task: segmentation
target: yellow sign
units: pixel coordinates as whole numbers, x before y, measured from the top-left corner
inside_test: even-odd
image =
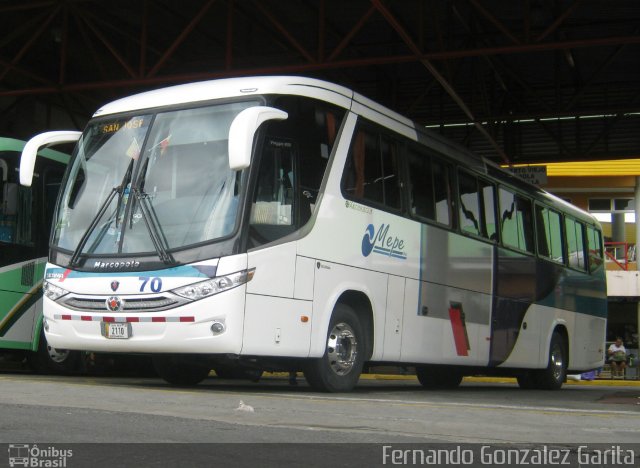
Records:
[[[104,124],[101,128],[103,134],[115,133],[121,129],[137,129],[143,127],[144,123],[144,119],[140,118],[135,118],[125,122],[113,122]]]

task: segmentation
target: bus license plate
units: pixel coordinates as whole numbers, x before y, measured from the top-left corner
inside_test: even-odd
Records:
[[[131,334],[131,323],[107,323],[105,329],[105,334],[106,338],[113,339],[126,339],[130,338]]]

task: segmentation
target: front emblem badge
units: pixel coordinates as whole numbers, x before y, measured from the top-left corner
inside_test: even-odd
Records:
[[[118,289],[119,285],[119,282],[117,281],[112,281],[110,285],[113,292],[114,290],[114,292]]]
[[[113,297],[109,297],[106,301],[106,306],[109,311],[116,312],[121,311],[123,306],[122,301],[119,297],[115,296],[111,296]]]

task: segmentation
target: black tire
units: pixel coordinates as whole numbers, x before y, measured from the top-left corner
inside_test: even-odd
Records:
[[[457,388],[460,384],[463,377],[461,373],[452,368],[424,366],[418,366],[416,369],[416,375],[422,386],[428,389],[450,389]]]
[[[36,352],[30,353],[27,359],[31,368],[40,373],[45,373],[68,374],[78,371],[80,367],[81,352],[54,348],[48,344],[43,330],[41,330],[38,348]]]
[[[524,373],[516,376],[518,384],[521,389],[533,389],[537,388],[536,381],[536,376],[535,371],[527,371]]]
[[[558,332],[554,332],[551,339],[548,362],[547,368],[537,372],[536,377],[536,388],[547,390],[556,390],[561,388],[566,379],[567,371],[567,357],[566,344],[564,339]]]
[[[195,386],[207,377],[210,371],[210,367],[203,362],[191,357],[191,358],[175,355],[157,355],[152,358],[154,368],[160,377],[172,385],[181,386]]]
[[[352,390],[358,382],[363,366],[365,358],[365,337],[363,329],[357,315],[352,308],[344,304],[337,304],[332,315],[327,334],[327,344],[324,355],[320,358],[310,360],[305,364],[304,375],[308,383],[316,390],[326,392],[347,392]]]

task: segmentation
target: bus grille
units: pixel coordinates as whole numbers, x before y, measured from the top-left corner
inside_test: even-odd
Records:
[[[31,263],[26,264],[22,267],[21,274],[21,286],[33,286],[34,282],[35,264],[34,262],[29,262]]]
[[[129,298],[125,297],[121,297],[122,303],[122,309],[118,312],[155,312],[170,309],[190,301],[178,297],[162,296],[155,296],[153,297],[135,297]],[[78,311],[98,311],[102,312],[108,310],[106,306],[107,297],[85,297],[73,296],[59,302],[70,309]]]

